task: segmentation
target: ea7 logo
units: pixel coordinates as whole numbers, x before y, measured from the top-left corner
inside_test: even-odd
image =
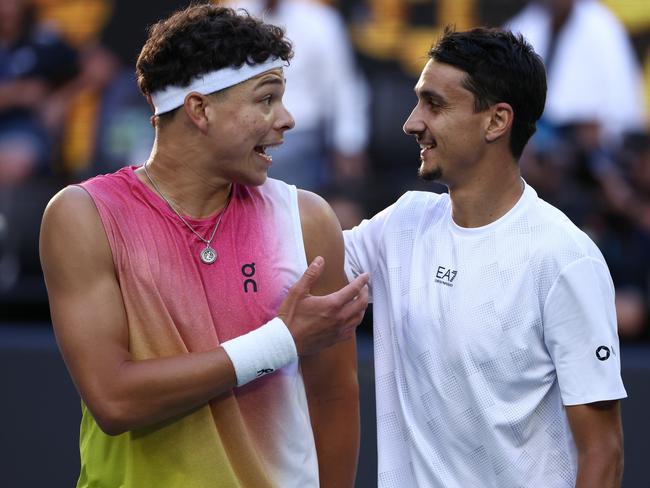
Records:
[[[456,270],[449,269],[442,266],[438,266],[436,274],[436,282],[449,286],[453,286],[453,282],[457,274]]]

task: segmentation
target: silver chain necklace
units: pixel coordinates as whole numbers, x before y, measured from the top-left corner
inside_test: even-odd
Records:
[[[198,233],[196,231],[174,206],[171,202],[162,192],[150,175],[147,169],[147,162],[143,166],[144,171],[147,178],[157,192],[170,208],[191,231],[197,238],[205,244],[205,248],[200,253],[200,258],[203,263],[208,264],[212,264],[216,261],[218,256],[216,251],[211,245],[221,221],[222,218],[230,202],[230,197],[218,218],[211,235],[207,240]]]

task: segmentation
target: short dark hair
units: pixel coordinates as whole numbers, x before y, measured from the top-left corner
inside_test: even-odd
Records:
[[[137,82],[141,91],[145,96],[171,85],[186,86],[197,76],[216,70],[228,67],[239,67],[246,63],[250,65],[263,62],[272,57],[288,61],[293,57],[292,45],[281,28],[263,22],[251,16],[243,10],[237,12],[232,9],[209,4],[199,4],[176,12],[169,17],[158,22],[149,28],[149,35],[139,55],[136,65]]]
[[[511,105],[514,115],[510,144],[511,151],[517,160],[521,155],[526,144],[536,129],[536,122],[543,113],[546,97],[546,74],[542,59],[535,53],[532,47],[522,36],[502,29],[481,27],[462,32],[456,32],[453,28],[448,26],[439,40],[428,52],[430,59],[456,67],[467,74],[463,84],[475,97],[475,111],[479,113],[495,103],[504,102]]]

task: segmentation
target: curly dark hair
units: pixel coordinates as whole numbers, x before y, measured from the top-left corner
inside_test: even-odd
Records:
[[[536,130],[536,122],[543,113],[547,89],[546,74],[543,62],[523,36],[502,29],[481,27],[462,32],[457,32],[448,25],[440,39],[429,51],[429,57],[436,61],[451,65],[467,73],[463,84],[475,97],[475,112],[481,112],[496,103],[505,102],[511,105],[514,115],[510,144],[511,151],[516,159],[520,157],[527,142]]]
[[[208,4],[196,4],[173,14],[150,27],[148,38],[139,55],[136,65],[137,82],[141,91],[145,96],[171,85],[186,86],[196,77],[205,73],[227,67],[239,67],[246,63],[251,65],[266,61],[270,57],[276,57],[288,62],[293,56],[292,45],[281,28],[263,22],[242,11],[237,12],[232,9]]]

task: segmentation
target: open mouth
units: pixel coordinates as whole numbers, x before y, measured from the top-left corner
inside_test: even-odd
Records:
[[[272,156],[266,152],[267,150],[270,146],[266,145],[258,145],[260,146],[255,146],[254,151],[269,162],[272,162]]]
[[[436,147],[436,144],[434,143],[424,144],[420,143],[419,145],[421,150],[420,153],[421,158],[423,158],[425,156],[426,152]]]
[[[278,141],[267,144],[259,145],[254,147],[254,151],[259,155],[270,163],[272,162],[272,156],[267,151],[272,150],[277,147],[283,144],[283,140]]]

